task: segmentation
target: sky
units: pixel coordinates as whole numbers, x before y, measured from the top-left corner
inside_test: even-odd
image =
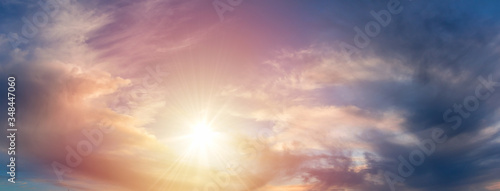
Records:
[[[16,158],[15,183],[8,182],[10,168],[4,166],[0,178],[0,190],[28,190],[73,191],[94,190],[127,191],[131,190],[220,191],[396,191],[489,191],[500,190],[500,49],[500,1],[365,0],[260,1],[242,0],[24,0],[0,0],[0,81],[1,95],[8,95],[8,77],[15,77]],[[8,115],[2,114],[0,154],[0,165],[9,165]],[[6,114],[9,100],[2,98]]]

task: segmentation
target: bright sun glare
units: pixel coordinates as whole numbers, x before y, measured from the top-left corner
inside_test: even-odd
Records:
[[[200,122],[192,127],[192,131],[191,135],[192,141],[193,143],[199,146],[201,145],[205,145],[206,146],[212,143],[215,135],[216,134],[212,129],[207,123]]]
[[[227,139],[224,133],[220,132],[218,128],[214,127],[214,120],[203,116],[196,120],[192,120],[192,122],[187,122],[186,125],[185,134],[176,140],[182,140],[179,145],[181,161],[194,164],[205,166],[209,166],[217,164],[217,160],[219,160],[226,149],[224,149],[226,144],[223,144]]]

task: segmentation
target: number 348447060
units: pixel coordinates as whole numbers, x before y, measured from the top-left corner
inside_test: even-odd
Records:
[[[8,80],[8,98],[7,96],[8,101],[8,105],[9,105],[8,109],[8,113],[9,117],[8,120],[10,128],[15,126],[15,86],[15,77],[9,77]]]

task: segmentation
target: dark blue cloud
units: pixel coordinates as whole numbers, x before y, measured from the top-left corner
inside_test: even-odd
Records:
[[[499,89],[487,99],[479,102],[479,108],[471,112],[469,118],[462,118],[460,127],[456,130],[451,130],[454,123],[444,122],[443,115],[446,110],[453,109],[453,104],[462,104],[468,96],[474,96],[476,87],[482,83],[477,78],[492,75],[493,81],[500,81],[500,74],[498,50],[500,22],[499,1],[401,1],[405,9],[398,15],[393,15],[391,23],[387,27],[383,28],[378,36],[373,37],[369,46],[361,50],[361,58],[374,56],[390,62],[396,58],[414,71],[409,81],[361,81],[354,85],[329,87],[321,92],[331,98],[326,103],[336,105],[354,105],[364,109],[381,112],[394,109],[404,112],[405,120],[404,129],[422,140],[430,137],[430,129],[437,127],[443,128],[450,141],[438,145],[435,153],[425,159],[424,165],[418,166],[413,174],[398,188],[402,190],[414,189],[421,190],[485,190],[485,186],[500,180],[499,171],[500,152],[498,148],[498,132],[483,140],[477,141],[484,129],[498,124]],[[351,29],[355,26],[362,27],[373,18],[368,14],[370,10],[382,10],[385,0],[366,4],[360,1],[324,3],[317,11],[322,15],[317,20],[325,22],[323,31],[330,31],[330,34],[322,33],[318,37],[331,42],[341,40],[352,44],[352,39],[356,33]],[[376,159],[369,163],[371,171],[380,174],[386,170],[396,173],[398,164],[397,157],[401,155],[407,157],[412,150],[417,148],[386,141],[394,136],[373,131],[363,133],[360,139],[374,145]],[[332,180],[319,178],[323,184],[336,185]],[[316,177],[334,176],[336,172],[319,174],[315,173]],[[329,11],[337,9],[352,10],[351,14],[345,11]],[[354,62],[360,57],[353,57]],[[380,189],[387,190],[388,186]]]

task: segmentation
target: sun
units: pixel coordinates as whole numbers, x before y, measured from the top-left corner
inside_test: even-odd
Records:
[[[221,151],[220,142],[223,137],[222,134],[216,131],[212,128],[211,124],[203,121],[190,125],[189,134],[185,137],[189,146],[185,150],[183,155],[188,158],[192,159],[194,161],[198,161],[197,163],[198,165],[209,166],[211,165],[211,159],[218,158]]]
[[[232,154],[229,152],[231,137],[227,135],[226,124],[220,122],[220,118],[216,115],[211,117],[207,112],[197,112],[200,114],[187,116],[183,122],[182,126],[182,130],[179,135],[171,138],[172,146],[178,154],[179,158],[178,160],[191,165],[200,166],[204,168],[218,166],[223,166],[227,164],[221,161],[228,157],[225,156]]]
[[[210,125],[204,122],[199,122],[191,127],[191,134],[190,136],[192,144],[196,146],[210,146],[214,141],[214,139],[217,134],[218,133],[214,132]]]

